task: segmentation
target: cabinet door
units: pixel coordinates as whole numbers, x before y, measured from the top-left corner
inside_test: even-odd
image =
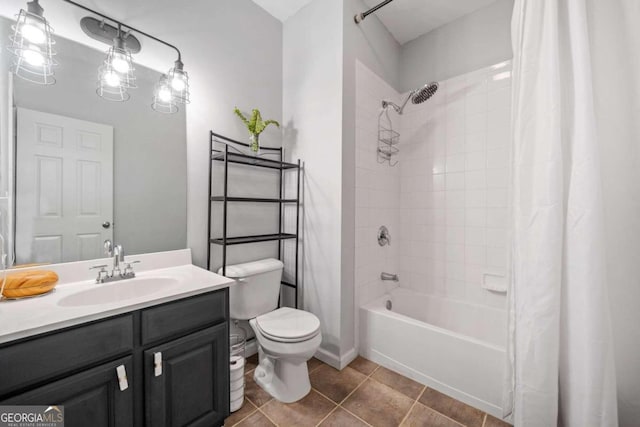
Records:
[[[131,356],[99,366],[34,389],[0,402],[0,405],[64,405],[65,427],[108,427],[133,426],[133,395],[131,382],[133,365]],[[124,364],[128,376],[129,386],[126,390],[120,391],[116,368]]]
[[[229,386],[228,339],[227,324],[224,323],[150,349],[144,352],[145,400],[146,424],[152,427],[208,426],[221,425],[229,413]],[[161,353],[161,372],[156,370],[155,361],[156,353]]]

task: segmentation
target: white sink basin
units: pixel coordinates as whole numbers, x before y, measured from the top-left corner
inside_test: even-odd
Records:
[[[180,283],[177,279],[170,277],[137,277],[137,278],[102,284],[88,285],[93,287],[61,298],[58,302],[59,306],[73,307],[106,304],[134,299],[157,293],[172,287],[176,287]]]

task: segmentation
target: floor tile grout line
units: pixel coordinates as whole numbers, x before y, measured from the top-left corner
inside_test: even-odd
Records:
[[[308,371],[308,374],[310,374],[316,371],[317,370],[321,367],[323,366],[321,365],[325,363],[323,361],[322,364],[320,364],[311,370]]]
[[[247,415],[241,419],[239,420],[231,426],[231,427],[235,426],[239,424],[251,416],[256,412],[258,411],[258,408],[254,406],[256,408]]]
[[[425,387],[424,385],[422,389],[414,401],[412,405],[399,424],[400,427],[406,420],[409,416],[413,410],[419,399],[422,395],[426,389],[426,385]]]
[[[416,403],[418,403],[434,412],[455,423],[463,427],[465,427],[465,425],[450,417],[440,412],[434,408],[425,404],[421,402],[419,402],[419,400],[426,391],[426,390],[430,388],[430,387],[425,385],[424,388],[421,393],[416,400]],[[483,426],[481,427],[484,427],[484,423]]]
[[[374,369],[374,370],[359,383],[357,385],[350,393],[339,402],[336,402],[317,389],[312,387],[312,389],[316,391],[319,394],[328,399],[333,403],[339,406],[340,406],[354,393],[368,380],[379,367],[379,366]],[[353,368],[357,373],[358,372],[362,374],[362,372],[358,371]]]
[[[338,405],[338,407],[342,409],[362,422],[368,426],[374,427],[370,424],[370,423],[363,419],[359,416],[341,405]]]
[[[367,376],[344,398],[339,402],[337,404],[340,406],[350,397],[369,379],[370,379],[374,372],[378,371],[376,370],[380,367],[379,365]]]
[[[333,413],[340,407],[336,405],[333,409],[320,420],[316,425],[316,427],[318,426],[333,414]]]
[[[278,423],[274,421],[271,417],[259,408],[258,407],[258,412],[259,412],[269,420],[274,426],[278,427],[279,425]]]

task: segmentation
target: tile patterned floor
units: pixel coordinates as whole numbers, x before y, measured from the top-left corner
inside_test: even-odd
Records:
[[[303,399],[292,404],[284,404],[274,399],[253,381],[253,372],[257,362],[256,355],[247,359],[246,370],[245,403],[241,409],[226,419],[225,426],[252,427],[271,426],[296,427],[316,426],[331,427],[355,427],[364,426],[383,427],[408,426],[451,427],[505,427],[510,425],[485,413],[365,359],[360,356],[341,372],[313,358],[308,362],[312,391]]]

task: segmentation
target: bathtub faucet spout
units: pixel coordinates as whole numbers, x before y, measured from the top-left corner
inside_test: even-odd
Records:
[[[382,272],[380,278],[384,281],[391,281],[398,282],[399,280],[399,278],[397,274],[393,274],[384,272]]]

